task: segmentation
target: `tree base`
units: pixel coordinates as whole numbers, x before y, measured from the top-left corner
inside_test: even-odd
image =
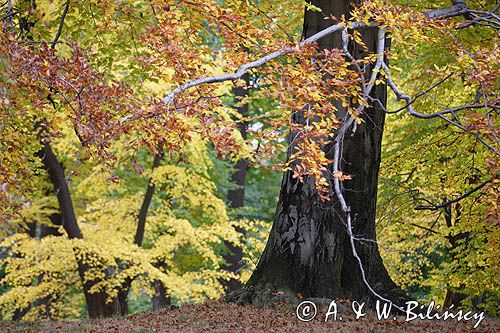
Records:
[[[275,309],[285,309],[295,311],[298,304],[304,301],[311,301],[319,307],[325,313],[333,299],[325,297],[317,297],[303,298],[301,294],[296,294],[289,290],[283,290],[277,289],[270,283],[260,287],[248,286],[236,291],[227,294],[224,300],[230,303],[235,303],[239,305],[254,305],[260,307],[269,307]],[[365,302],[365,310],[374,310],[376,302],[375,296],[367,297],[363,300],[349,300],[341,298],[336,298],[337,311],[340,313],[353,313],[350,305],[350,301]],[[404,308],[405,303],[412,300],[403,290],[397,288],[381,293],[386,298],[391,300],[394,304]],[[393,313],[398,314],[402,313],[397,308],[393,307]]]

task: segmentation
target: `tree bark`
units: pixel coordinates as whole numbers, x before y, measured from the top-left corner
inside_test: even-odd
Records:
[[[255,270],[248,283],[246,297],[255,302],[257,292],[263,289],[273,289],[283,291],[293,300],[300,293],[299,297],[344,298],[360,301],[373,301],[374,297],[368,289],[362,279],[358,262],[353,255],[349,237],[347,233],[344,215],[336,198],[329,203],[321,201],[315,191],[313,181],[309,179],[302,183],[292,176],[292,172],[286,172],[283,177],[280,195],[274,222],[265,250]],[[353,136],[346,136],[341,152],[342,160],[339,167],[344,173],[352,175],[352,179],[344,182],[343,194],[351,210],[353,234],[360,237],[376,241],[375,226],[378,174],[381,155],[381,144],[385,114],[380,108],[370,107],[365,109],[363,117],[365,122],[358,126]],[[398,303],[396,296],[401,296],[386,270],[384,266],[375,242],[356,242],[356,247],[369,283],[378,293]],[[305,10],[303,34],[306,38],[330,26],[332,22],[323,18],[332,15],[338,18],[349,15],[350,6],[360,2],[344,0],[314,0],[312,4],[323,9],[321,13]],[[319,40],[318,47],[321,49],[342,48],[341,35],[338,33]],[[361,31],[363,40],[372,53],[376,48],[377,28],[370,28]],[[378,84],[372,91],[371,96],[380,100],[385,106],[386,100],[386,87]],[[367,53],[359,47],[351,45],[349,52],[358,59]],[[327,157],[333,159],[332,147],[326,147]],[[289,146],[289,152],[293,151],[293,146]],[[301,122],[300,118],[293,121]],[[369,77],[369,71],[364,77]]]
[[[234,184],[238,186],[236,189],[229,190],[227,195],[231,208],[235,209],[243,207],[245,203],[245,182],[248,169],[248,161],[245,159],[239,159],[235,166],[235,170],[231,177]],[[243,252],[242,248],[235,246],[229,242],[225,241],[225,245],[229,251],[223,256],[225,262],[227,263],[226,270],[233,273],[238,274],[241,267],[241,261],[243,257]],[[241,289],[242,285],[240,281],[232,278],[228,281],[224,281],[222,282],[226,289],[226,293],[230,293]],[[243,97],[247,96],[247,90],[243,87],[237,87],[233,89],[236,103],[239,103]],[[239,130],[243,139],[246,140],[247,136],[248,123],[246,121],[242,121],[239,126]],[[245,103],[238,106],[238,113],[244,117],[248,115],[248,104]],[[245,74],[243,77],[248,87],[249,81],[249,75]],[[242,233],[244,232],[241,228],[236,228],[237,232]]]
[[[138,225],[136,230],[135,239],[134,241],[136,245],[141,246],[143,241],[145,229],[146,221],[148,210],[152,200],[155,190],[155,186],[151,179],[149,179],[148,184],[143,202],[140,209],[138,217]],[[156,169],[160,164],[161,160],[163,157],[163,152],[158,152],[160,153],[155,154],[153,162],[152,170]]]
[[[84,239],[79,227],[74,210],[71,197],[68,186],[66,182],[64,170],[62,166],[57,159],[52,150],[49,142],[43,142],[43,147],[39,154],[39,156],[43,162],[54,188],[59,205],[59,208],[62,219],[62,225],[67,234],[70,239]],[[97,282],[93,280],[85,281],[84,276],[88,270],[89,266],[81,260],[77,259],[78,270],[82,283],[88,310],[89,318],[108,317],[119,314],[119,304],[115,297],[112,302],[106,302],[107,294],[103,292],[93,293],[89,292],[90,288]]]
[[[152,306],[153,310],[157,310],[168,307],[171,305],[171,300],[169,296],[167,296],[167,294],[166,289],[161,281],[157,280],[153,282],[153,288],[155,292],[153,296],[152,297]]]
[[[129,313],[128,306],[128,295],[130,288],[131,284],[131,280],[130,283],[128,278],[125,283],[125,287],[119,290],[117,298],[118,302],[119,310],[119,314],[123,316],[128,314]]]
[[[231,177],[234,184],[235,184],[239,187],[228,191],[227,195],[231,208],[239,208],[244,206],[245,196],[245,181],[248,168],[248,161],[245,159],[241,159],[236,162],[235,170]],[[234,93],[234,98],[236,103],[240,103],[242,99],[247,96],[247,89],[244,87],[236,87],[233,89]],[[239,125],[239,131],[243,139],[246,140],[247,138],[248,123],[245,121],[241,121]],[[242,103],[237,108],[238,113],[245,118],[248,114],[248,103]],[[246,83],[247,87],[249,84],[249,75],[245,74],[242,78]]]

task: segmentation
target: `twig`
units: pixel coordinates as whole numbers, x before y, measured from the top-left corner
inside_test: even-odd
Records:
[[[410,225],[412,225],[416,227],[420,228],[429,232],[431,232],[435,234],[440,234],[440,233],[430,228],[423,226],[413,223],[410,223]]]

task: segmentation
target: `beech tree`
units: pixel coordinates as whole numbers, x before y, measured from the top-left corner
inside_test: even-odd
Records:
[[[340,171],[353,177],[344,181],[342,190],[337,186],[336,191],[341,191],[340,196],[325,203],[315,190],[314,180],[308,179],[304,181],[294,176],[294,171],[288,171],[283,175],[282,187],[274,222],[266,247],[257,267],[248,283],[249,288],[261,289],[270,288],[288,292],[293,299],[298,294],[304,297],[348,298],[358,300],[373,299],[373,295],[368,288],[375,288],[377,293],[389,299],[396,299],[396,286],[388,275],[378,251],[375,232],[375,212],[377,204],[377,181],[385,113],[379,105],[365,108],[362,116],[363,122],[354,129],[346,125],[332,135],[335,141],[324,146],[325,157],[335,163],[328,168],[331,174]],[[367,50],[342,38],[342,30],[317,40],[317,48],[321,50],[344,49],[353,60],[362,59],[371,53],[380,54],[385,52],[386,37],[377,26],[358,29],[361,39]],[[303,36],[306,39],[331,26],[331,22],[323,18],[330,16],[349,19],[353,5],[359,5],[361,1],[313,1],[312,5],[322,9],[317,11],[305,10]],[[386,86],[379,84],[368,95],[386,105]],[[346,124],[352,124],[346,107],[339,106],[336,111],[338,118],[343,119]],[[289,142],[289,156],[295,152],[294,140],[298,133],[291,131]],[[364,78],[378,75],[370,64],[363,72]],[[353,243],[351,237],[365,238],[374,241],[368,244]],[[304,125],[305,119],[301,113],[297,113],[293,122]],[[333,185],[338,179],[331,178],[327,181]],[[292,170],[298,162],[291,163]],[[324,81],[330,78],[325,74]]]
[[[211,153],[239,165],[234,181],[241,187],[247,166],[284,171],[275,220],[264,252],[244,290],[231,296],[243,302],[270,303],[274,293],[293,302],[305,297],[345,298],[400,303],[408,297],[399,290],[382,262],[376,222],[377,197],[385,118],[395,117],[404,124],[391,124],[389,149],[406,153],[419,152],[409,163],[401,156],[389,159],[384,178],[400,184],[405,172],[417,210],[444,213],[446,226],[438,240],[450,242],[450,268],[442,268],[440,278],[449,280],[438,287],[449,291],[448,303],[460,304],[463,296],[453,297],[460,288],[470,296],[498,296],[498,264],[492,244],[498,244],[498,146],[497,41],[493,35],[500,28],[497,7],[487,2],[470,6],[463,1],[433,3],[430,9],[411,8],[402,2],[330,0],[257,2],[192,0],[176,1],[5,2],[2,6],[0,106],[2,112],[0,170],[0,213],[5,226],[2,245],[6,277],[1,280],[11,288],[0,296],[4,315],[27,309],[29,318],[44,317],[34,304],[48,294],[53,295],[51,319],[65,312],[64,302],[77,286],[85,297],[91,318],[126,312],[129,291],[140,288],[162,298],[159,303],[180,303],[219,297],[224,291],[221,280],[241,281],[241,276],[222,270],[224,248],[242,249],[250,236],[264,232],[260,221],[231,221],[215,186]],[[59,228],[48,216],[60,213],[60,233],[38,239],[27,236],[25,230],[34,223]],[[465,268],[473,263],[477,254],[476,272],[486,272],[489,283],[486,292],[474,288],[482,273],[466,279]],[[388,244],[408,243],[411,237],[391,224]],[[432,220],[406,212],[410,224],[435,231]],[[453,156],[429,156],[449,136],[456,140],[448,144]],[[446,168],[446,161],[458,161],[458,176],[435,171],[435,164]],[[242,188],[228,194],[234,207],[243,204]],[[466,212],[459,205],[479,201],[480,209]],[[457,179],[473,169],[468,182],[457,185]],[[415,125],[417,121],[441,121],[440,126]],[[244,108],[252,103],[259,104],[251,114]],[[391,196],[387,187],[381,187],[384,199]],[[433,128],[421,136],[416,134],[420,128]],[[401,282],[391,262],[385,264]],[[249,233],[235,233],[246,224]],[[245,92],[251,76],[252,94]],[[414,141],[405,141],[406,128]],[[435,184],[422,182],[423,174]],[[400,264],[405,256],[392,257]],[[279,158],[286,151],[286,162]]]

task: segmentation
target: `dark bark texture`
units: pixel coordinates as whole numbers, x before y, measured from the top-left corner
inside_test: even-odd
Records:
[[[362,279],[358,263],[352,254],[352,250],[346,228],[345,218],[335,197],[331,202],[322,202],[315,192],[313,182],[309,180],[302,183],[292,176],[292,172],[286,172],[282,180],[281,191],[274,222],[267,245],[255,271],[248,283],[247,290],[254,292],[263,289],[274,289],[285,291],[292,299],[299,293],[304,297],[334,298],[338,297],[361,301],[373,301],[374,297],[369,291]],[[363,117],[365,122],[358,126],[353,136],[347,134],[341,149],[342,159],[339,167],[343,172],[352,175],[352,179],[344,182],[343,192],[347,203],[351,208],[353,232],[356,236],[376,241],[375,224],[378,174],[381,155],[381,144],[385,115],[381,109],[371,107],[366,109]],[[383,296],[390,297],[397,303],[396,295],[401,296],[387,272],[374,242],[364,242],[356,241],[356,248],[361,259],[370,285]],[[303,34],[306,38],[333,24],[323,17],[333,15],[338,18],[342,15],[349,16],[350,5],[359,1],[335,0],[314,0],[312,4],[321,8],[323,12],[305,11]],[[341,36],[338,32],[319,41],[318,47],[322,49],[341,48]],[[363,40],[372,52],[376,49],[377,28],[361,30]],[[378,84],[370,94],[385,104],[386,98],[386,87]],[[351,42],[350,51],[353,56],[359,58],[367,53]],[[327,157],[333,160],[333,149],[326,147]],[[364,77],[369,77],[369,68]],[[292,145],[288,151],[294,150]],[[293,121],[301,122],[300,118]]]
[[[447,227],[451,229],[454,225],[458,225],[460,223],[461,213],[461,207],[459,203],[455,205],[450,205],[443,208],[444,217]],[[446,293],[443,305],[443,308],[453,308],[451,307],[459,308],[467,297],[467,295],[459,292],[459,290],[449,288]],[[461,242],[465,242],[469,241],[470,237],[470,232],[461,232],[457,234],[451,234],[451,233],[447,236],[450,246],[451,254],[451,261],[453,262],[457,260],[455,251]],[[453,216],[453,207],[455,207],[455,216]],[[466,288],[462,284],[459,289]]]

